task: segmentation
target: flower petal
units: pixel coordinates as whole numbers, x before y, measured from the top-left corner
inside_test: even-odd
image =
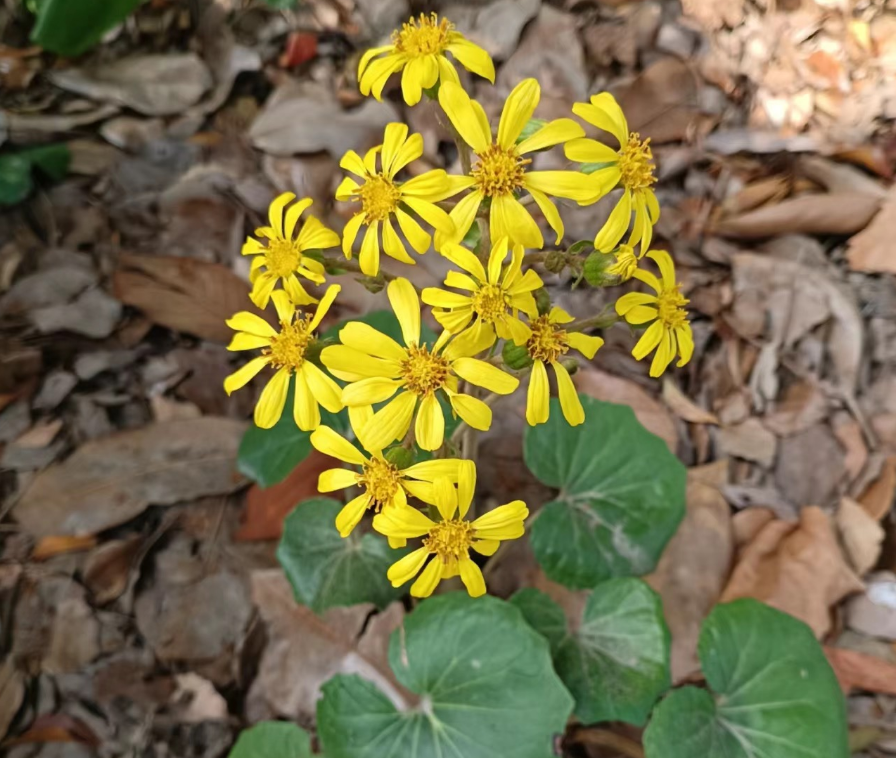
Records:
[[[428,394],[423,399],[418,410],[415,425],[416,442],[424,450],[433,451],[438,449],[442,445],[444,438],[445,420],[441,406],[434,394]]]
[[[349,536],[354,529],[361,520],[370,503],[370,497],[365,493],[354,498],[341,509],[335,520],[335,525],[341,537],[345,538]]]
[[[390,282],[387,288],[388,298],[401,327],[404,341],[407,346],[417,346],[420,342],[421,318],[419,298],[412,284],[406,278],[397,278]]]
[[[421,157],[424,151],[424,142],[421,134],[415,133],[410,136],[401,147],[393,160],[390,171],[390,176],[393,176],[403,168],[413,161]]]
[[[309,332],[315,330],[320,324],[337,296],[341,290],[341,285],[333,284],[328,287],[323,296],[318,304],[313,317],[308,326]]]
[[[466,394],[455,394],[450,397],[450,402],[453,409],[461,418],[466,423],[473,428],[482,431],[488,430],[491,425],[492,419],[492,412],[488,405],[478,399]]]
[[[460,85],[450,82],[443,82],[439,89],[439,103],[465,142],[477,153],[483,153],[491,144],[491,134],[487,131],[483,131],[481,123],[474,109],[471,99]]]
[[[347,259],[351,259],[355,240],[365,217],[363,213],[358,213],[347,222],[343,230],[342,247],[343,253]]]
[[[526,173],[524,179],[524,186],[528,189],[535,189],[552,196],[567,198],[582,202],[589,202],[597,198],[601,192],[601,182],[593,176],[574,171],[557,170],[555,171],[531,171]]]
[[[397,155],[407,138],[408,134],[408,126],[400,122],[393,122],[386,125],[384,132],[384,137],[382,151],[382,164],[384,173],[391,175],[392,166]]]
[[[452,369],[462,378],[477,386],[483,387],[491,392],[504,395],[509,394],[516,390],[519,385],[519,380],[492,364],[473,358],[463,357],[455,360],[452,364]]]
[[[334,247],[339,244],[339,236],[332,230],[328,228],[318,219],[314,216],[309,216],[303,225],[298,237],[297,242],[301,250],[316,249],[325,249]]]
[[[586,335],[580,332],[570,332],[567,336],[569,345],[591,361],[597,351],[605,342],[601,337]]]
[[[289,385],[290,375],[289,369],[281,368],[275,374],[265,387],[260,396],[254,412],[254,419],[257,426],[264,429],[272,428],[280,418],[285,405]]]
[[[224,386],[225,392],[229,395],[234,391],[244,386],[261,371],[263,367],[269,364],[270,360],[269,356],[260,356],[251,360],[235,372],[226,377],[224,381]]]
[[[383,222],[383,251],[392,258],[408,265],[416,265],[416,261],[410,257],[402,241],[395,231],[390,219],[387,217]]]
[[[393,587],[400,587],[412,578],[418,574],[430,554],[428,548],[422,547],[413,551],[391,565],[387,572],[387,576]]]
[[[517,149],[520,154],[524,154],[543,149],[578,138],[584,137],[584,131],[578,123],[568,118],[560,118],[549,122],[518,144]]]
[[[520,538],[525,532],[524,522],[529,514],[526,504],[519,499],[498,507],[479,517],[472,522],[476,537],[483,539],[493,539],[502,540]]]
[[[343,468],[334,468],[323,471],[319,476],[318,483],[318,491],[323,493],[330,492],[354,486],[358,483],[359,475],[353,471]]]
[[[402,472],[404,476],[420,480],[432,482],[439,477],[444,477],[449,479],[453,483],[458,480],[460,459],[430,459],[413,465]]]
[[[632,196],[629,191],[625,189],[610,215],[606,223],[597,234],[594,241],[595,249],[601,252],[607,252],[616,248],[625,232],[628,228],[631,220]]]
[[[456,233],[454,221],[448,213],[433,203],[416,197],[404,196],[402,198],[406,205],[416,212],[423,219],[441,233],[451,236]]]
[[[364,428],[359,436],[365,446],[369,446],[378,450],[382,450],[394,441],[402,439],[409,429],[417,402],[417,396],[407,391],[401,393],[373,415]]]
[[[396,216],[400,227],[403,233],[414,250],[419,254],[423,254],[427,252],[431,243],[431,236],[426,232],[422,228],[417,221],[399,207],[396,211]]]
[[[532,187],[526,187],[529,193],[535,201],[550,226],[556,235],[555,244],[559,244],[563,237],[565,229],[562,219],[558,210],[546,194]]]
[[[488,259],[488,282],[492,284],[498,284],[500,281],[500,276],[504,261],[509,251],[509,241],[507,237],[501,237],[493,246]]]
[[[345,325],[339,332],[339,338],[343,344],[361,351],[370,353],[392,361],[402,361],[408,357],[407,351],[394,340],[366,323],[353,321]]]
[[[367,458],[351,443],[331,428],[325,425],[321,425],[310,434],[310,442],[315,449],[324,454],[350,464],[361,466],[367,462]]]
[[[482,572],[475,562],[467,556],[460,558],[458,563],[460,576],[468,592],[471,597],[480,597],[486,593],[486,584]]]
[[[318,403],[307,382],[307,376],[304,365],[303,370],[296,373],[293,414],[296,425],[303,431],[310,431],[316,429],[320,425],[321,417]]]
[[[337,413],[343,409],[342,390],[336,382],[326,374],[317,366],[309,361],[305,361],[300,372],[304,377],[312,394],[319,404],[332,413]]]
[[[271,339],[267,337],[261,337],[242,332],[238,332],[233,337],[226,349],[230,351],[239,351],[269,347],[271,343]]]
[[[623,111],[611,94],[604,92],[591,97],[590,103],[575,103],[572,108],[574,114],[596,127],[612,134],[616,137],[622,147],[627,144],[629,137],[628,126]]]
[[[528,77],[515,86],[508,96],[503,107],[497,134],[497,144],[506,149],[513,148],[516,141],[531,118],[540,100],[540,86],[536,79]]]
[[[359,256],[359,264],[363,274],[369,276],[376,276],[379,270],[379,266],[380,250],[378,238],[378,221],[369,225],[363,239],[361,249]]]
[[[489,54],[482,48],[458,35],[460,37],[450,42],[446,49],[467,69],[486,79],[493,84],[495,80],[495,71],[494,64]]]
[[[676,279],[674,265],[672,258],[668,252],[663,250],[654,250],[647,253],[647,256],[656,262],[661,272],[662,282],[664,290],[674,290],[676,286]]]
[[[560,362],[552,362],[557,382],[559,398],[563,415],[569,425],[574,426],[582,424],[585,419],[585,413],[571,378],[567,370]]]
[[[512,195],[493,197],[490,216],[493,233],[496,238],[506,235],[513,241],[526,247],[540,249],[544,244],[543,236],[537,224],[526,208]]]
[[[414,177],[401,185],[400,189],[403,199],[406,195],[426,200],[430,200],[433,197],[439,197],[443,195],[448,186],[447,173],[441,169],[434,169]]]
[[[383,402],[392,397],[403,384],[403,380],[378,377],[371,377],[348,384],[342,391],[342,400],[348,406],[367,406]]]
[[[666,329],[662,321],[657,320],[645,331],[635,346],[632,352],[633,357],[637,360],[641,360],[652,351],[660,344],[664,337]]]
[[[269,221],[271,226],[275,231],[280,239],[286,238],[284,227],[284,208],[297,197],[293,192],[284,192],[273,200],[269,207]]]
[[[476,190],[461,199],[448,214],[455,225],[455,231],[450,236],[437,231],[435,238],[435,247],[439,252],[442,246],[449,241],[456,242],[464,238],[474,222],[475,218],[483,199],[482,193]]]
[[[434,557],[425,567],[418,578],[411,586],[410,593],[413,597],[424,598],[430,596],[438,585],[442,574],[442,564],[440,560]]]
[[[324,348],[321,354],[321,361],[328,370],[335,376],[346,381],[356,381],[363,378],[384,376],[393,377],[398,375],[400,368],[396,362],[373,357],[357,349],[341,345],[335,345]]]
[[[413,58],[406,65],[402,74],[401,83],[403,98],[408,105],[413,106],[419,103],[422,97],[423,81],[425,69],[422,59],[418,58]]]
[[[486,271],[481,262],[475,254],[469,250],[454,242],[444,244],[440,252],[443,256],[453,263],[467,271],[478,279],[482,283],[487,281]]]
[[[618,151],[593,139],[588,138],[572,139],[564,145],[564,152],[568,160],[585,163],[618,163],[619,159]]]
[[[543,362],[535,361],[532,366],[529,386],[527,392],[527,398],[526,419],[530,426],[545,423],[549,417],[549,390],[547,373]]]

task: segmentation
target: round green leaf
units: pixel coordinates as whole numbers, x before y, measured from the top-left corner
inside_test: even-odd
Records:
[[[563,732],[573,701],[553,670],[546,641],[528,626],[519,611],[510,604],[490,596],[473,599],[463,593],[453,593],[425,600],[391,636],[389,662],[399,683],[419,697],[419,704],[400,711],[376,686],[355,676],[338,675],[325,684],[317,715],[319,733],[329,758],[499,758],[546,758],[551,755],[554,736]]]
[[[530,539],[536,558],[550,579],[571,587],[588,588],[610,577],[643,575],[650,572],[684,516],[686,470],[663,441],[640,425],[630,407],[607,403],[580,394],[586,416],[585,423],[572,428],[563,417],[558,400],[552,398],[548,423],[525,429],[524,455],[527,466],[540,481],[561,491],[556,499],[545,505],[532,527]]]
[[[45,49],[67,57],[75,57],[85,52],[101,40],[105,33],[125,20],[142,0],[41,0],[37,5],[37,19],[31,34],[31,40]]]
[[[711,692],[691,687],[672,692],[657,707],[643,738],[647,758],[848,758],[849,754],[844,700],[838,682],[810,628],[790,616],[748,598],[716,607],[703,624],[698,649],[703,671]]]
[[[545,594],[533,589],[522,590],[512,599],[533,627],[549,640],[556,670],[576,701],[575,714],[585,723],[616,720],[638,725],[644,724],[656,700],[670,685],[669,655],[670,651],[670,636],[663,617],[660,598],[646,584],[636,578],[612,579],[597,586],[588,598],[582,617],[573,632],[568,631],[562,609]]]
[[[310,738],[306,731],[291,723],[274,721],[260,723],[242,732],[227,758],[312,758]]]
[[[304,501],[297,506],[284,521],[284,530],[277,552],[277,557],[291,583],[297,601],[318,613],[333,606],[345,606],[368,602],[382,608],[403,594],[403,590],[393,588],[386,577],[389,566],[409,551],[390,549],[385,539],[375,534],[369,533],[362,536],[357,529],[347,538],[341,538],[335,526],[335,518],[344,504],[330,498],[321,497]]]

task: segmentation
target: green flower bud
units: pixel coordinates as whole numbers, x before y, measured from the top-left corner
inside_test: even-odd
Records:
[[[562,251],[552,250],[547,253],[544,262],[545,269],[553,273],[559,274],[563,271],[567,264],[567,257]]]
[[[386,460],[400,470],[408,468],[414,464],[415,456],[412,450],[401,446],[397,446],[388,450],[385,455]]]
[[[578,359],[574,358],[564,358],[560,360],[560,364],[565,368],[570,375],[574,375],[577,371],[579,367]]]
[[[533,361],[528,352],[525,345],[517,345],[511,341],[507,341],[504,345],[502,355],[505,365],[509,368],[516,370],[522,369],[531,365]]]
[[[385,288],[386,283],[381,274],[376,277],[366,277],[360,278],[356,281],[359,281],[365,289],[373,294],[377,294]]]
[[[614,286],[620,283],[621,278],[618,274],[610,273],[609,269],[615,264],[615,257],[610,253],[593,252],[585,259],[584,268],[584,278],[590,285],[598,287]]]
[[[543,287],[533,292],[539,315],[544,315],[549,313],[552,306],[550,297],[546,290]]]

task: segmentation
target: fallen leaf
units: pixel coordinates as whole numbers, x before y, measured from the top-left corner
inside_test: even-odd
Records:
[[[880,658],[857,651],[829,646],[824,646],[825,653],[845,694],[849,694],[853,691],[861,691],[896,696],[896,665]]]
[[[846,562],[839,546],[828,516],[819,507],[809,506],[801,510],[799,523],[773,520],[763,526],[755,536],[743,549],[721,598],[721,603],[744,597],[752,597],[790,614],[808,624],[818,638],[823,637],[831,628],[830,609],[846,596],[863,589],[863,584]]]
[[[862,472],[868,460],[869,455],[861,427],[848,412],[842,411],[835,414],[832,420],[832,430],[839,443],[845,452],[844,465],[850,482],[854,481]],[[896,466],[894,466],[894,488],[896,488]]]
[[[174,710],[176,719],[182,723],[201,723],[209,721],[226,721],[228,717],[228,707],[227,702],[222,695],[218,692],[213,683],[193,672],[188,672],[175,675],[176,690],[172,695],[168,707]]]
[[[23,702],[25,691],[25,679],[23,674],[15,667],[11,658],[6,658],[0,665],[0,740],[5,736],[12,721]]]
[[[675,535],[665,549],[655,572],[644,578],[662,597],[665,618],[671,633],[671,669],[673,682],[679,682],[701,669],[696,652],[701,623],[722,594],[731,565],[734,550],[730,508],[717,487],[700,479],[707,476],[727,476],[728,460],[688,470],[687,512]]]
[[[127,539],[109,540],[92,551],[85,561],[83,569],[83,580],[86,587],[92,594],[94,603],[100,607],[120,597],[127,587],[130,579],[130,574],[135,561],[141,550],[143,543],[142,537],[138,535]]]
[[[38,474],[12,512],[23,529],[38,537],[53,535],[90,535],[130,520],[151,504],[166,505],[203,496],[228,493],[242,485],[242,477],[235,472],[236,454],[246,424],[230,419],[205,417],[198,419],[149,425],[139,429],[121,432],[88,442],[64,461]]]
[[[212,85],[211,75],[202,60],[195,53],[168,53],[155,55],[139,55],[87,68],[75,68],[47,73],[57,87],[97,100],[127,107],[149,116],[176,115],[198,102],[202,96]]]
[[[575,385],[579,391],[600,400],[630,406],[633,410],[638,420],[645,428],[665,441],[672,452],[677,451],[678,437],[674,421],[666,408],[645,390],[635,383],[589,366],[580,369],[574,376]]]
[[[309,32],[291,32],[287,38],[284,50],[278,59],[278,65],[283,68],[292,68],[303,64],[315,58],[318,53],[318,39],[316,34]]]
[[[754,239],[792,233],[848,235],[865,228],[880,206],[881,200],[873,196],[848,193],[829,193],[802,196],[786,200],[776,205],[768,205],[741,215],[723,219],[715,223],[711,231],[722,236],[746,239]]]
[[[41,449],[47,447],[55,438],[63,426],[63,422],[60,418],[52,421],[47,421],[37,424],[15,440],[15,444],[20,448]]]
[[[31,554],[31,560],[40,561],[62,554],[87,550],[95,546],[97,538],[93,535],[75,536],[59,536],[51,535],[40,539]]]
[[[775,460],[778,442],[775,436],[754,416],[741,423],[720,428],[718,434],[718,441],[721,452],[725,455],[741,458],[756,462],[766,468],[772,467]]]
[[[224,266],[216,263],[179,257],[124,255],[120,257],[121,268],[115,272],[113,279],[116,295],[124,303],[142,311],[157,324],[226,345],[233,336],[233,331],[224,322],[238,311],[255,311],[248,299],[250,285]]]
[[[121,303],[99,288],[90,288],[70,303],[54,305],[33,310],[28,314],[28,318],[42,334],[51,334],[59,332],[72,332],[96,339],[101,339],[111,335],[120,320],[122,308]]]
[[[799,505],[813,504],[826,506],[836,501],[838,492],[845,477],[844,452],[826,424],[817,424],[797,434],[781,439],[778,445],[778,457],[774,475],[778,489],[791,501]]]
[[[896,188],[891,188],[889,193],[880,210],[863,230],[851,238],[848,243],[847,258],[850,268],[856,271],[879,273],[896,273],[896,253],[893,249],[893,240],[896,235]]]
[[[828,411],[827,398],[815,382],[799,381],[786,388],[781,398],[774,402],[762,420],[765,427],[779,436],[784,437],[802,432],[826,418]]]
[[[763,178],[748,184],[733,196],[726,198],[721,207],[725,215],[736,215],[744,213],[770,202],[781,202],[790,192],[792,182],[788,177],[777,175]]]
[[[282,533],[284,519],[296,506],[304,500],[318,495],[317,483],[320,473],[327,469],[340,466],[339,462],[313,449],[310,454],[281,482],[266,489],[254,483],[246,495],[245,510],[240,528],[234,534],[234,539],[238,541],[269,540],[279,539]]]
[[[67,674],[79,671],[96,658],[101,653],[100,640],[100,624],[93,609],[86,601],[84,591],[79,585],[72,583],[62,596],[53,604],[51,632],[42,665],[43,670],[50,674]]]
[[[738,553],[754,539],[765,525],[776,519],[775,511],[769,508],[760,506],[752,506],[735,513],[732,518],[732,529],[735,543]]]
[[[714,414],[702,408],[684,394],[675,384],[672,380],[667,377],[663,380],[662,395],[665,404],[680,418],[691,423],[719,425],[719,420]]]
[[[858,575],[862,576],[875,566],[880,555],[885,534],[883,529],[876,520],[869,515],[860,504],[849,498],[843,497],[836,515],[836,523],[841,536],[847,557]]]
[[[847,624],[849,628],[868,636],[892,641],[896,641],[896,575],[890,572],[879,572],[868,577],[865,593],[852,598],[847,605]]]
[[[101,741],[87,723],[78,718],[62,713],[46,713],[38,716],[31,725],[28,730],[14,738],[7,741],[4,746],[10,746],[35,743],[77,743],[95,748],[100,746]]]
[[[542,3],[541,0],[497,0],[480,6],[459,4],[444,8],[442,12],[443,16],[451,19],[457,30],[473,42],[481,46],[495,59],[504,60],[516,51],[521,33],[531,19],[538,13]]]
[[[858,499],[861,505],[872,518],[879,521],[891,510],[896,494],[896,456],[890,456],[883,461],[880,473],[876,480],[867,486]]]
[[[868,175],[868,173],[846,163],[840,163],[818,155],[802,155],[799,161],[800,173],[812,180],[822,185],[830,192],[843,192],[869,195],[884,200],[889,196],[887,189]]]

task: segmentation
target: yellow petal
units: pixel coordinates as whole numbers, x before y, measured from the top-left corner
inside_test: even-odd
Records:
[[[339,167],[362,178],[366,178],[367,174],[366,168],[360,156],[353,150],[348,150],[340,160]]]
[[[367,462],[367,458],[352,444],[328,426],[320,425],[310,436],[310,442],[315,449],[324,454],[350,464],[362,466]]]
[[[257,315],[247,311],[237,313],[232,317],[226,321],[226,324],[234,330],[262,337],[272,337],[277,335],[277,331],[267,322]]]
[[[432,451],[438,449],[442,444],[444,436],[445,421],[441,406],[434,394],[428,394],[422,401],[418,410],[415,425],[415,432],[417,444],[424,450]]]
[[[634,272],[633,277],[643,282],[649,286],[658,294],[662,293],[663,288],[658,278],[653,273],[639,269]],[[657,298],[653,298],[654,302]]]
[[[434,309],[433,314],[437,321],[442,325],[444,329],[452,334],[460,334],[469,323],[473,315],[472,305],[450,310],[442,310]]]
[[[408,507],[409,508],[387,508],[375,517],[373,526],[376,530],[385,535],[392,537],[413,538],[427,534],[435,524],[433,521],[416,509]]]
[[[528,189],[535,189],[553,196],[567,198],[579,201],[591,201],[597,198],[601,191],[601,182],[593,176],[574,171],[556,170],[558,171],[531,171],[526,173],[524,179],[524,186]]]
[[[403,233],[414,250],[419,254],[423,254],[427,252],[431,243],[431,236],[426,232],[422,228],[416,220],[399,207],[396,211],[396,216],[400,227]]]
[[[422,289],[421,298],[424,303],[428,305],[446,309],[465,308],[471,306],[471,296],[450,292],[439,288],[431,287]]]
[[[453,235],[446,235],[438,231],[435,237],[435,249],[439,251],[446,242],[457,242],[463,238],[471,228],[483,199],[482,193],[476,190],[463,198],[456,204],[449,214],[455,226],[455,231]]]
[[[532,368],[527,395],[526,419],[530,426],[545,423],[549,417],[549,390],[547,373],[543,361],[534,361]]]
[[[459,518],[465,518],[471,505],[475,491],[477,473],[475,463],[471,460],[462,460],[458,462],[458,481],[457,490],[458,512]]]
[[[342,400],[342,390],[335,382],[313,363],[306,361],[303,365],[301,371],[314,398],[331,413],[336,413],[342,410],[344,406]]]
[[[316,249],[324,249],[333,247],[339,244],[339,236],[332,230],[328,228],[314,216],[309,216],[303,225],[298,237],[297,242],[301,250]]]
[[[405,204],[413,210],[436,230],[442,233],[450,236],[454,235],[456,231],[454,222],[449,214],[431,202],[417,197],[403,195],[402,198]]]
[[[389,173],[392,176],[413,161],[421,157],[424,151],[424,143],[422,135],[415,133],[408,138],[396,155],[394,159]]]
[[[349,322],[339,331],[339,338],[343,344],[361,351],[371,353],[392,361],[401,361],[407,359],[408,355],[406,350],[401,347],[396,341],[364,322]]]
[[[410,593],[413,597],[423,598],[428,597],[432,594],[441,579],[442,565],[438,558],[433,558],[426,566],[421,573],[419,577],[411,586]]]
[[[402,392],[385,406],[374,414],[363,429],[360,438],[365,446],[369,445],[378,450],[382,450],[394,441],[402,439],[409,429],[417,402],[417,397],[411,392]]]
[[[388,298],[401,327],[404,341],[407,346],[418,346],[420,341],[420,304],[416,291],[411,283],[406,278],[397,278],[390,282],[387,289]]]
[[[225,392],[229,395],[234,391],[244,386],[261,371],[261,369],[270,362],[269,356],[261,356],[251,360],[235,372],[224,379],[224,386]]]
[[[664,330],[661,340],[658,346],[651,365],[649,373],[651,377],[656,378],[662,375],[675,356],[675,347],[673,334],[671,330]]]
[[[293,304],[293,311],[295,305],[307,305],[317,302],[316,298],[312,297],[307,292],[295,276],[291,274],[284,281],[284,288]],[[275,292],[271,296],[272,298],[279,293]]]
[[[501,323],[509,331],[509,336],[504,339],[511,339],[515,344],[520,346],[525,344],[532,335],[531,329],[518,318],[510,316],[506,316]]]
[[[453,82],[459,85],[460,81],[457,71],[453,64],[443,55],[439,55],[437,59],[439,70],[439,77],[441,82]]]
[[[482,283],[486,282],[487,278],[485,269],[481,262],[475,254],[469,250],[454,242],[447,242],[440,251],[443,256],[456,265],[467,271],[475,277]]]
[[[573,113],[598,128],[613,134],[622,146],[628,143],[629,133],[627,123],[621,108],[613,96],[605,92],[592,96],[590,104],[582,103],[575,103],[572,108]]]
[[[513,148],[516,141],[525,126],[532,117],[540,99],[540,86],[535,78],[526,78],[515,86],[508,96],[503,108],[499,124],[497,136],[497,143],[505,149]]]
[[[365,51],[359,62],[357,75],[359,79],[362,77],[369,64],[373,58],[385,52],[394,50],[394,45],[389,44],[372,48]]]
[[[595,237],[594,246],[598,251],[605,252],[615,249],[630,224],[631,218],[632,195],[629,191],[625,190],[614,208],[605,224]]]
[[[351,218],[346,224],[343,230],[343,238],[342,245],[343,253],[347,259],[351,259],[355,240],[359,230],[364,220],[364,213],[359,213]]]
[[[486,585],[481,569],[467,556],[459,558],[459,570],[460,576],[468,592],[471,597],[480,597],[486,593]]]
[[[387,56],[382,59],[373,62],[365,73],[364,81],[368,81],[369,93],[373,95],[375,99],[382,100],[382,92],[387,82],[391,75],[401,69],[406,63],[408,58],[403,54],[399,54],[397,57]]]
[[[406,103],[411,106],[418,104],[422,96],[424,72],[424,67],[423,60],[419,58],[413,58],[407,64],[402,74],[401,84],[403,97]]]
[[[384,133],[384,138],[382,150],[382,157],[383,171],[387,173],[391,172],[392,166],[397,155],[400,149],[406,140],[408,133],[408,126],[400,122],[393,122],[386,125]]]
[[[465,394],[455,394],[450,397],[450,402],[452,407],[461,419],[473,428],[482,431],[488,430],[491,424],[492,418],[492,412],[488,405],[478,399]]]
[[[386,254],[398,261],[410,265],[416,265],[416,262],[409,256],[403,243],[395,231],[390,219],[387,217],[383,222],[383,249]]]
[[[546,194],[531,187],[526,187],[529,193],[535,201],[550,226],[556,235],[555,244],[559,244],[563,237],[565,229],[561,216],[556,207]]]
[[[285,215],[284,232],[284,237],[289,240],[293,240],[296,227],[299,219],[302,213],[313,204],[312,198],[305,198],[298,201],[288,208]]]
[[[552,306],[552,307],[549,313],[549,321],[553,323],[562,324],[574,322],[574,317],[558,306]]]
[[[540,249],[544,244],[543,236],[537,224],[526,208],[512,195],[505,195],[492,198],[490,217],[493,233],[496,237],[507,236],[514,242],[521,244],[526,247]]]
[[[616,150],[593,139],[588,138],[572,139],[564,145],[564,152],[568,160],[585,163],[619,163],[619,154]]]
[[[478,290],[479,286],[473,278],[467,274],[454,270],[447,272],[444,282],[446,286],[457,288],[470,292],[474,292]]]
[[[390,566],[387,572],[387,576],[393,587],[400,587],[412,578],[418,574],[430,554],[428,548],[422,547],[413,551]]]
[[[477,538],[501,540],[520,538],[524,533],[524,522],[529,512],[524,502],[519,500],[497,507],[472,522]]]
[[[519,380],[492,364],[473,358],[464,357],[454,360],[452,368],[458,376],[477,386],[483,387],[491,392],[504,395],[509,394],[516,390],[519,385]]]
[[[373,408],[370,406],[349,406],[348,411],[349,421],[356,438],[360,439],[359,431],[363,429],[366,424],[373,415]],[[372,451],[378,453],[382,451]]]
[[[358,481],[358,474],[344,468],[336,468],[323,471],[319,476],[318,485],[318,491],[324,493],[346,488],[354,486]]]
[[[282,322],[292,323],[294,317],[296,312],[296,308],[294,302],[287,292],[279,290],[272,293],[271,298],[274,304],[278,319]]]
[[[675,328],[675,335],[677,339],[680,357],[677,366],[681,367],[687,364],[690,360],[694,351],[694,343],[692,330],[690,324],[686,322],[683,325]]]
[[[341,537],[345,538],[349,536],[353,530],[361,520],[370,502],[370,498],[366,493],[353,499],[341,509],[336,518],[335,525]]]
[[[363,378],[378,376],[393,377],[398,375],[400,368],[396,362],[372,357],[356,349],[340,345],[333,345],[325,348],[321,353],[321,361],[333,375],[346,381],[356,381]]]
[[[647,253],[647,256],[656,262],[661,272],[662,282],[664,290],[673,290],[676,285],[676,281],[674,265],[672,258],[668,252],[663,250],[654,250]]]
[[[348,406],[367,406],[385,401],[393,396],[398,388],[403,385],[403,380],[392,379],[380,377],[371,377],[346,385],[342,392],[342,400]]]
[[[561,118],[549,122],[518,144],[517,149],[520,154],[524,154],[543,149],[578,138],[584,137],[584,131],[578,123],[568,118]]]
[[[290,377],[289,369],[282,368],[275,373],[262,392],[255,409],[254,418],[256,425],[261,428],[268,429],[273,427],[280,418],[285,405]]]
[[[483,153],[491,143],[491,134],[482,130],[482,125],[473,107],[471,99],[459,85],[452,82],[444,82],[440,87],[438,97],[441,106],[465,142],[477,153]]]
[[[458,459],[432,459],[430,460],[417,463],[402,472],[404,476],[426,481],[432,482],[438,477],[443,477],[448,479],[452,482],[456,482],[458,479],[459,464],[462,462]]]
[[[590,360],[593,358],[597,350],[604,344],[604,340],[600,337],[587,335],[579,332],[570,332],[568,336],[569,345]]]
[[[442,195],[448,186],[447,173],[441,169],[433,169],[417,176],[409,180],[401,185],[401,191],[402,197],[409,196],[420,198],[425,200],[429,200],[433,197]]]
[[[487,556],[495,555],[494,554],[500,546],[500,540],[476,540],[471,544],[472,549],[481,554]]]
[[[449,43],[447,50],[468,70],[473,72],[486,79],[493,84],[495,80],[495,71],[494,64],[490,56],[484,49],[461,37]]]
[[[341,290],[341,285],[333,284],[328,287],[316,309],[315,313],[308,327],[309,332],[315,330],[320,324],[337,296]]]
[[[283,219],[283,213],[286,206],[296,198],[295,194],[291,192],[284,192],[273,200],[269,207],[269,219],[271,226],[280,238],[285,238]]]
[[[379,222],[375,222],[369,225],[363,239],[361,249],[359,256],[359,264],[363,274],[369,276],[376,276],[379,270],[379,264],[380,250],[378,238],[378,230]]]
[[[255,255],[265,253],[267,249],[267,247],[259,241],[251,237],[247,237],[247,238],[241,249],[241,255]]]
[[[624,316],[631,310],[636,307],[651,304],[655,304],[657,300],[656,296],[645,293],[637,292],[629,292],[619,298],[614,306],[617,314]]]
[[[270,272],[266,270],[253,281],[253,286],[249,296],[251,301],[260,309],[266,308],[270,300],[271,295],[278,281],[278,277]]]
[[[492,324],[485,323],[481,319],[477,319],[471,327],[453,339],[443,353],[443,357],[452,361],[457,359],[476,355],[492,346],[496,339],[496,333]]]
[[[509,251],[509,241],[506,236],[500,238],[493,246],[488,259],[488,282],[495,285],[499,284],[502,267]]]
[[[320,424],[321,419],[318,403],[308,385],[305,371],[298,371],[296,375],[293,415],[296,424],[302,431],[310,431],[316,429]]]
[[[552,365],[554,369],[557,382],[559,399],[564,417],[571,426],[581,425],[585,419],[584,410],[568,371],[561,363],[554,361]]]
[[[242,332],[238,332],[233,337],[226,349],[230,351],[239,351],[269,347],[271,343],[271,339],[267,337],[261,337]]]
[[[662,321],[657,320],[645,331],[635,346],[632,352],[633,357],[637,360],[641,360],[660,345],[665,335],[666,329]]]

